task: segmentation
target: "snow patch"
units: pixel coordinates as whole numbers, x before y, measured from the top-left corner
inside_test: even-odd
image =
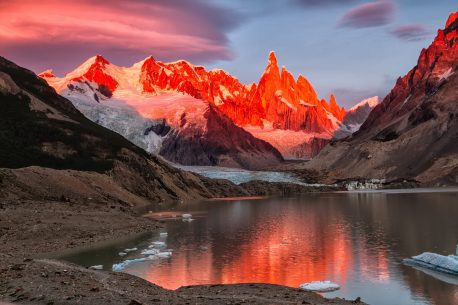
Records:
[[[443,73],[439,76],[439,80],[447,80],[450,76],[454,74],[454,72],[451,66],[450,68]]]
[[[357,104],[352,107],[351,107],[349,111],[355,111],[359,108],[367,105],[371,108],[373,108],[379,104],[379,98],[378,96],[374,96],[363,100]]]
[[[306,102],[301,99],[300,100],[299,102],[301,106],[302,105],[308,107],[316,107],[316,105],[309,103]]]

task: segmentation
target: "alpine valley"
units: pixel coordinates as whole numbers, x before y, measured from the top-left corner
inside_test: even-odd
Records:
[[[337,104],[335,97],[331,96],[329,102],[319,98],[309,81],[301,75],[296,79],[283,67],[280,72],[275,54],[271,52],[268,59],[268,64],[258,84],[243,84],[235,77],[220,69],[208,70],[201,66],[195,66],[184,60],[168,63],[159,62],[150,57],[129,67],[118,67],[99,55],[92,57],[62,78],[56,77],[51,69],[40,74],[58,93],[67,98],[89,119],[122,135],[150,153],[157,153],[170,161],[185,165],[212,165],[257,169],[279,164],[283,159],[309,159],[317,154],[335,134],[350,134],[358,129],[376,103],[364,101],[348,113],[352,119],[343,125],[347,112]]]

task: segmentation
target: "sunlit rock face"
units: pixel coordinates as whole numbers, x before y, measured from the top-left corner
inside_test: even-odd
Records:
[[[120,67],[112,64],[100,55],[91,58],[63,78],[56,77],[51,70],[39,74],[60,93],[76,103],[81,104],[83,99],[87,101],[101,103],[108,106],[113,100],[129,105],[130,110],[135,110],[144,117],[165,120],[170,124],[177,121],[177,117],[183,107],[181,97],[176,101],[171,97],[181,95],[211,106],[221,115],[227,116],[235,127],[227,128],[232,131],[238,128],[247,130],[252,136],[247,135],[245,141],[253,144],[247,154],[257,155],[256,151],[265,152],[265,147],[257,138],[268,142],[276,148],[267,150],[272,157],[272,151],[279,150],[285,158],[309,158],[315,156],[339,127],[346,113],[344,109],[339,107],[334,96],[330,97],[329,103],[323,99],[319,99],[317,94],[306,78],[301,75],[296,79],[284,66],[280,72],[275,54],[271,52],[268,59],[268,64],[258,84],[243,84],[235,77],[221,69],[207,70],[201,66],[195,66],[184,60],[168,63],[164,63],[149,57],[131,67]],[[176,105],[176,110],[164,114],[162,109],[154,109],[151,99],[152,96],[163,97]],[[199,117],[198,121],[202,121],[203,111],[197,116],[190,113],[200,107],[188,109],[186,111],[188,125],[194,123],[189,117]],[[243,147],[244,153],[247,146],[230,140],[226,144],[222,136],[220,141],[223,146]],[[205,132],[199,132],[200,135],[213,133],[214,125],[205,127]],[[160,150],[158,143],[164,142],[156,140],[153,146]],[[279,141],[275,136],[281,133],[284,139]],[[145,114],[145,107],[150,102],[150,108]],[[95,121],[104,121],[96,117]],[[194,159],[187,156],[186,160]],[[173,161],[181,160],[174,157]]]
[[[458,184],[458,148],[457,144],[458,130],[458,13],[454,13],[449,18],[444,29],[439,30],[432,44],[421,51],[416,66],[404,76],[399,78],[391,91],[380,104],[375,107],[359,130],[351,136],[326,147],[308,166],[316,170],[327,171],[334,180],[355,177],[398,179],[413,179],[425,184],[454,185]]]
[[[255,137],[234,123],[219,107],[203,98],[205,92],[201,90],[206,83],[200,82],[199,71],[186,62],[182,61],[172,64],[167,64],[170,68],[180,70],[174,76],[165,68],[165,64],[157,65],[153,58],[149,58],[128,68],[115,66],[99,56],[95,56],[62,78],[55,77],[49,70],[40,75],[62,95],[68,98],[87,117],[103,126],[115,131],[149,152],[159,154],[171,161],[186,165],[213,165],[256,169],[278,164],[283,160],[282,155],[272,145]],[[180,75],[190,76],[186,81]],[[169,77],[163,73],[170,73]]]
[[[377,129],[381,129],[397,118],[410,112],[420,104],[425,96],[433,94],[455,74],[458,64],[458,27],[458,12],[450,15],[449,19],[447,20],[445,29],[440,29],[435,39],[429,47],[421,51],[417,65],[404,76],[398,79],[395,86],[389,94],[384,100],[369,116],[367,120],[361,128],[361,131],[366,131]],[[421,111],[426,115],[429,106],[425,105],[425,109]]]
[[[275,55],[272,51],[269,56],[268,64],[261,78],[256,92],[254,98],[254,104],[261,104],[266,113],[264,119],[272,123],[274,128],[289,130],[311,132],[331,132],[335,130],[345,114],[345,110],[337,105],[333,95],[329,104],[324,100],[319,100],[317,95],[313,88],[306,78],[300,75],[296,81],[291,73],[284,67],[279,71],[278,63]]]

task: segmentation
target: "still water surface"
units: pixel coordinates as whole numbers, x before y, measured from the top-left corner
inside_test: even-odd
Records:
[[[223,201],[211,201],[172,207],[150,213],[149,217],[158,217],[165,220],[166,237],[155,234],[96,248],[71,253],[62,258],[87,266],[101,264],[108,270],[112,264],[143,256],[139,253],[153,241],[160,240],[166,242],[166,247],[174,250],[171,258],[148,261],[129,265],[124,271],[136,275],[166,288],[174,289],[184,285],[218,283],[263,282],[297,287],[302,283],[317,280],[330,280],[341,285],[342,289],[324,296],[354,299],[359,296],[366,302],[373,305],[400,304],[416,304],[453,305],[458,303],[458,278],[444,278],[439,274],[432,275],[402,264],[402,259],[428,251],[443,254],[454,254],[458,240],[458,191],[444,192],[426,192],[355,192],[310,194],[297,198],[278,198]],[[190,212],[195,220],[191,222],[183,222],[180,217],[172,217]],[[129,252],[127,256],[120,257],[117,252],[136,246],[138,251]]]

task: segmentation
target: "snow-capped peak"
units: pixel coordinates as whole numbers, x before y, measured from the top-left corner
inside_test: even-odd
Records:
[[[363,100],[357,104],[350,108],[350,111],[355,111],[359,108],[364,106],[367,105],[371,108],[373,108],[379,104],[379,98],[378,96],[374,96]]]

